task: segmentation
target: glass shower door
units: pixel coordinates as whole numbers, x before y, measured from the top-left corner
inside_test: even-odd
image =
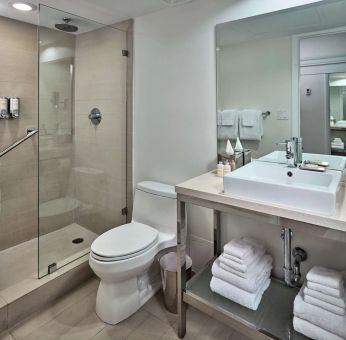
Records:
[[[126,216],[122,215],[122,210],[126,205],[126,81],[127,59],[121,54],[126,48],[126,32],[51,8],[40,5],[39,47],[39,125],[40,129],[39,140],[39,276],[41,277],[73,261],[89,252],[92,241],[100,234],[111,228],[126,222]]]

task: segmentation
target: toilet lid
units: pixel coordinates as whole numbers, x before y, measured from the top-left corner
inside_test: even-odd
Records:
[[[116,227],[100,235],[91,245],[91,251],[96,254],[102,257],[107,257],[114,258],[137,253],[151,246],[158,238],[158,231],[151,227],[141,223],[135,222],[134,222]]]

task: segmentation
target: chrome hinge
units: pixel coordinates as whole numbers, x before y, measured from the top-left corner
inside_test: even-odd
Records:
[[[121,210],[123,216],[124,215],[128,215],[128,208],[126,207]]]
[[[122,56],[128,57],[129,55],[129,54],[128,50],[122,50]]]
[[[51,263],[53,264],[49,264],[48,267],[48,274],[51,274],[55,272],[55,270],[56,272],[58,268],[57,267],[57,263]]]

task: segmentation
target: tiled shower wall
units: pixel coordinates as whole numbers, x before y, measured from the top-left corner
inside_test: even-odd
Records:
[[[0,120],[0,148],[2,149],[24,136],[28,127],[37,127],[38,120],[37,105],[37,30],[36,26],[5,18],[0,16],[0,53],[1,57],[0,76],[0,96],[16,96],[20,98],[20,106],[21,118],[14,120]],[[0,250],[11,247],[37,236],[37,134],[0,159]]]
[[[83,204],[83,208],[79,215],[78,224],[98,234],[127,221],[121,213],[121,209],[126,206],[126,114],[126,106],[127,58],[122,55],[122,50],[127,48],[127,35],[125,31],[105,27],[101,29],[78,35],[76,39],[75,66],[75,106],[74,129],[74,167],[72,171],[72,180],[74,180],[75,198]],[[88,115],[93,108],[98,108],[102,115],[102,122],[96,127],[90,123]]]

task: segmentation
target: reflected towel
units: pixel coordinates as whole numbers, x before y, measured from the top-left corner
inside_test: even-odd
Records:
[[[241,289],[222,280],[212,276],[212,279],[210,283],[210,287],[212,291],[221,295],[228,299],[229,299],[252,310],[257,310],[262,298],[263,294],[270,284],[270,279],[265,280],[261,286],[260,286],[256,292],[252,293],[247,292]]]
[[[297,317],[293,317],[293,325],[295,330],[300,333],[310,338],[317,340],[343,340],[343,338],[329,332],[309,322]]]
[[[341,337],[346,339],[346,316],[340,316],[332,313],[321,308],[305,302],[303,298],[304,295],[303,290],[304,292],[305,283],[300,290],[294,301],[294,316],[298,317],[313,324]]]
[[[244,140],[255,140],[260,141],[263,135],[263,123],[262,112],[257,110],[244,110],[239,112],[239,117],[240,115],[239,122],[240,120],[239,127],[239,137]]]
[[[327,268],[319,266],[315,266],[308,272],[306,277],[309,282],[313,282],[322,285],[339,290],[345,289],[344,288],[344,284],[342,275],[340,272]]]
[[[262,285],[264,281],[270,277],[272,267],[270,263],[266,262],[266,264],[262,269],[258,265],[258,270],[254,270],[247,278],[243,278],[237,275],[225,270],[220,267],[220,263],[218,259],[216,259],[213,264],[212,269],[212,275],[222,280],[234,285],[251,293],[253,293]]]
[[[345,309],[346,305],[345,301],[345,297],[341,298],[331,296],[312,289],[305,287],[304,290],[304,297],[306,296],[310,296],[312,297],[320,300],[338,307]]]

